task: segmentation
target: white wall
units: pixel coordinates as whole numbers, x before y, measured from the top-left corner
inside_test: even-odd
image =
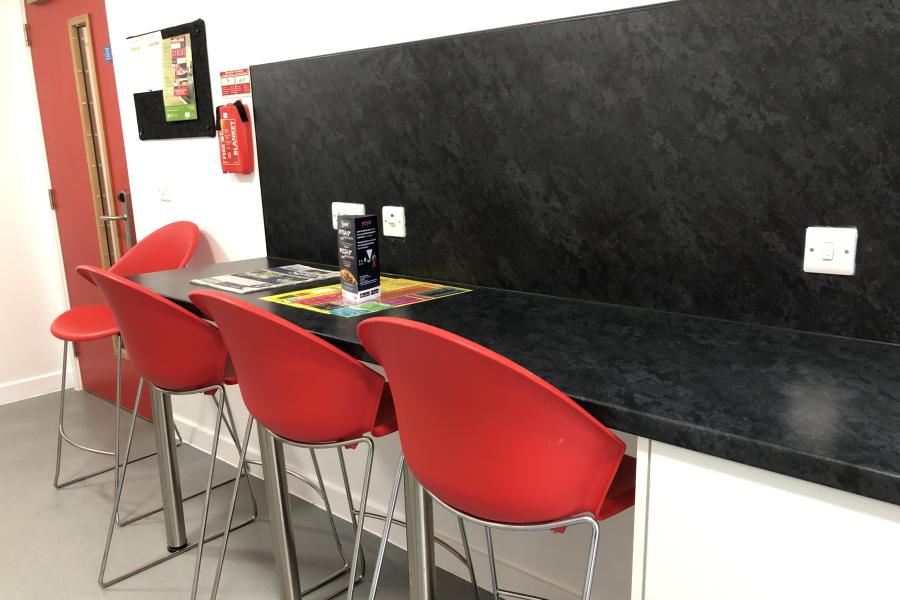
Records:
[[[408,0],[327,2],[323,1],[285,2],[258,0],[250,4],[216,0],[201,0],[189,3],[173,0],[139,3],[128,0],[107,0],[108,17],[117,81],[125,81],[125,37],[203,17],[206,22],[214,103],[220,103],[217,75],[220,71],[270,62],[649,4],[647,0],[610,0],[506,1],[462,0],[448,4]],[[159,226],[176,219],[192,219],[203,229],[206,240],[197,254],[198,261],[223,261],[266,255],[258,175],[221,175],[215,138],[143,142],[138,139],[131,91],[119,87],[119,97],[138,238]],[[501,585],[554,598],[574,598],[581,582],[588,536],[571,529],[566,535],[536,534],[497,537]],[[595,598],[629,598],[632,525],[630,510],[604,525]],[[396,436],[379,441],[371,497],[372,508],[383,511],[398,451]],[[176,418],[186,425],[188,440],[207,448],[213,414],[206,403],[176,400]],[[454,520],[438,514],[436,529],[449,540],[459,540]],[[338,491],[337,460],[323,463],[329,486]],[[288,460],[301,471],[311,474],[311,468],[302,453],[291,453]],[[457,564],[438,550],[439,565],[463,573]],[[352,471],[361,475],[361,457],[352,457]],[[486,585],[487,569],[481,560],[478,577]],[[476,549],[484,547],[480,534],[471,532]],[[239,390],[231,390],[233,404],[240,405]],[[161,189],[171,198],[171,202],[159,201]],[[404,546],[401,530],[395,541]]]
[[[5,133],[0,149],[0,202],[3,212],[0,218],[0,255],[3,259],[0,277],[0,404],[31,397],[58,389],[62,358],[62,343],[51,336],[49,326],[53,318],[65,309],[66,299],[55,217],[49,206],[47,192],[50,187],[30,53],[24,42],[22,25],[24,21],[22,0],[0,0],[0,73],[5,84],[3,93],[6,106]]]

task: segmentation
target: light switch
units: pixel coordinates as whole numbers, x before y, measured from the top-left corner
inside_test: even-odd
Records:
[[[808,227],[806,231],[803,268],[805,272],[827,274],[851,276],[855,274],[855,262],[858,234],[856,227],[843,228],[829,227]]]

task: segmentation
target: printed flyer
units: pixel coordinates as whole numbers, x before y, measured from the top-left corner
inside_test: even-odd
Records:
[[[261,298],[262,300],[320,313],[343,317],[352,317],[379,312],[397,307],[411,305],[471,292],[471,290],[452,286],[399,278],[381,277],[381,298],[360,304],[346,301],[343,297],[341,283],[316,288],[300,290]]]
[[[184,121],[197,119],[197,110],[193,71],[190,34],[183,34],[164,39],[162,46],[163,76],[163,96],[166,121]]]

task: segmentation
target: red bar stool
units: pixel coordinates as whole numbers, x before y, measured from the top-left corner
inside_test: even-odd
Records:
[[[584,523],[593,531],[582,598],[589,600],[599,537],[598,523],[634,505],[634,460],[624,455],[625,443],[558,390],[524,368],[482,346],[437,328],[403,319],[378,317],[365,320],[358,327],[358,335],[367,351],[384,367],[393,392],[402,450],[369,597],[374,599],[405,461],[432,498],[459,517],[486,528],[493,596],[537,597],[498,588],[490,529],[522,531],[555,530]]]
[[[119,414],[121,406],[121,382],[122,340],[112,314],[107,305],[89,305],[70,308],[56,318],[51,325],[51,334],[64,341],[57,438],[57,445],[54,486],[58,489],[116,469],[115,489],[118,490],[119,474]],[[69,343],[85,342],[102,339],[116,335],[116,447],[114,451],[100,450],[74,441],[66,434],[64,426],[67,354]],[[195,250],[200,230],[194,223],[183,221],[169,224],[146,236],[110,267],[109,272],[125,276],[141,273],[182,268],[188,263]],[[61,483],[59,479],[63,441],[84,451],[115,457],[115,464],[111,467],[73,478]],[[144,460],[154,454],[148,454],[132,461]]]
[[[77,270],[96,284],[110,307],[135,367],[150,387],[156,418],[171,422],[170,395],[209,394],[217,408],[212,448],[199,537],[197,542],[170,549],[168,554],[108,581],[105,575],[116,518],[124,486],[138,409],[134,409],[128,436],[122,478],[115,498],[99,575],[99,584],[104,588],[197,547],[194,581],[198,578],[204,542],[221,536],[222,532],[206,537],[207,519],[219,437],[224,415],[228,414],[226,426],[237,448],[241,449],[224,385],[237,383],[231,372],[227,349],[216,327],[168,300],[122,277],[94,267],[80,266]],[[177,500],[180,513],[180,487],[177,476],[177,462],[173,456],[169,467],[174,469],[173,489],[162,491]],[[234,528],[240,528],[256,519],[256,506],[248,476],[253,509],[253,515]],[[173,440],[163,438],[157,425],[158,452]],[[238,470],[238,480],[248,472],[243,467]]]
[[[269,434],[279,443],[309,449],[315,462],[315,450],[336,449],[343,469],[343,447],[366,447],[366,463],[358,510],[354,507],[347,475],[343,472],[344,484],[355,533],[346,597],[352,598],[354,586],[362,576],[357,577],[357,565],[362,562],[360,549],[374,450],[371,436],[380,437],[397,430],[389,390],[382,377],[356,360],[303,329],[248,303],[214,292],[198,291],[190,294],[191,302],[216,321],[227,346],[240,381],[242,395],[250,415],[244,435],[239,465],[244,465],[253,421],[257,422],[261,440]],[[269,460],[266,476],[267,492],[276,496],[286,494],[286,485],[268,480],[271,473],[284,482],[283,460]],[[276,544],[276,559],[280,569],[296,570],[292,537],[288,534],[285,544]],[[286,523],[284,529],[290,531],[290,516],[286,509],[287,500],[282,497],[277,515],[270,515],[273,523]],[[226,532],[213,587],[212,597],[216,596],[229,537]],[[348,571],[346,567],[302,592],[308,593]],[[231,524],[237,490],[235,486],[225,531]],[[300,598],[299,582],[289,597]],[[322,495],[329,510],[327,495]]]
[[[224,338],[241,381],[241,389],[250,414],[242,446],[244,452],[238,462],[242,465],[254,462],[245,458],[254,418],[262,425],[261,435],[273,435],[279,443],[309,448],[319,487],[296,473],[270,464],[269,469],[276,472],[276,478],[283,480],[285,472],[301,479],[321,496],[332,521],[332,530],[339,552],[343,555],[315,452],[320,449],[336,448],[352,523],[356,531],[353,566],[359,555],[360,573],[349,578],[348,598],[352,598],[353,586],[364,577],[365,558],[359,545],[364,517],[384,519],[381,515],[366,512],[367,489],[374,449],[366,433],[378,438],[397,430],[389,390],[382,377],[314,335],[268,312],[235,298],[211,291],[198,291],[190,294],[191,302],[216,321]],[[360,508],[354,507],[342,448],[363,443],[367,448],[367,465]],[[459,519],[465,556],[437,536],[435,541],[468,567],[474,599],[479,597],[463,521]],[[219,586],[228,540],[227,528],[212,590],[213,599]],[[350,565],[344,557],[344,567],[304,591],[310,593],[350,570]],[[296,570],[289,551],[287,557],[279,551],[277,558],[281,567]],[[286,488],[281,482],[268,488],[274,497]],[[228,518],[231,524],[237,491],[235,485]],[[278,521],[289,524],[289,516],[280,511]],[[300,597],[300,588],[291,591],[291,597]],[[299,390],[303,401],[294,399]],[[293,550],[293,539],[285,543]],[[405,525],[403,521],[394,519],[394,524]]]

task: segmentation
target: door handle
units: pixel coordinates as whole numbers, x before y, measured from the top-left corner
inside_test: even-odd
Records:
[[[117,195],[117,199],[122,205],[122,215],[101,215],[97,218],[104,223],[124,221],[124,227],[126,250],[131,248],[133,245],[132,233],[130,224],[129,205],[128,206],[129,191],[122,189]]]

